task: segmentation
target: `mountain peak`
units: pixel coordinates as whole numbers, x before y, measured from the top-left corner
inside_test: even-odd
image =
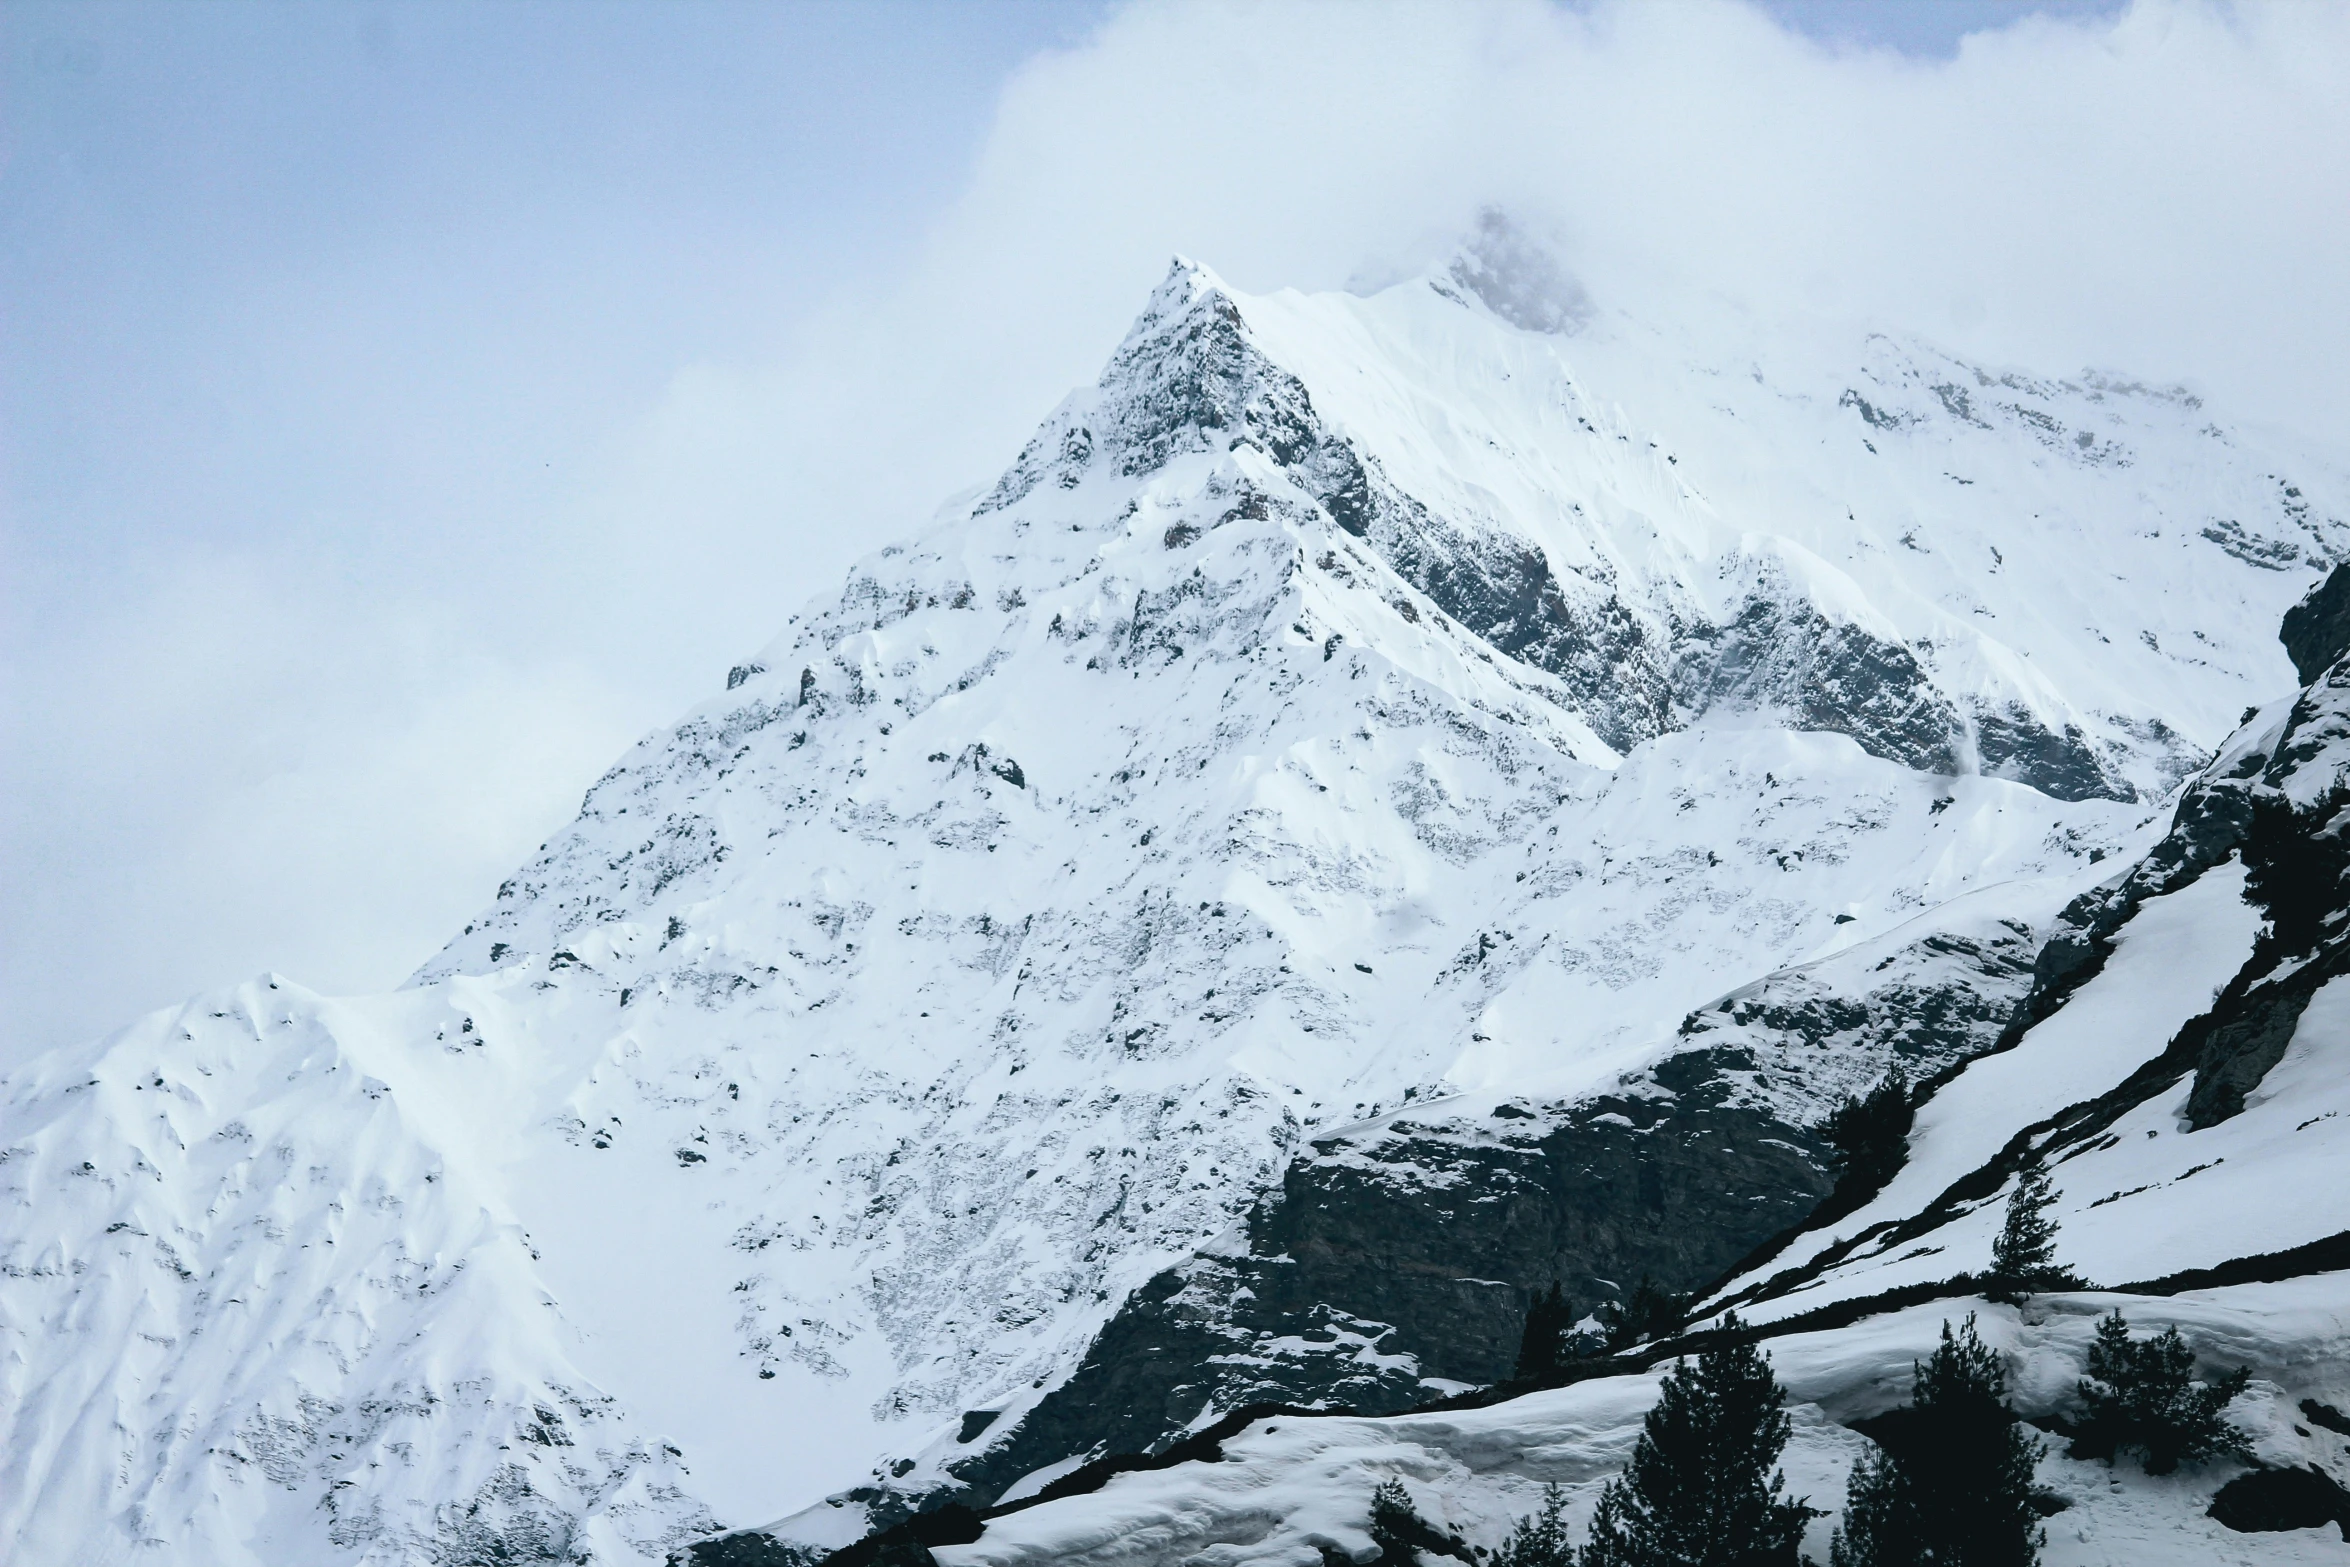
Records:
[[[153,1519],[209,1556],[486,1560],[653,1560],[718,1513],[743,1523],[835,1491],[803,1537],[820,1545],[924,1500],[1021,1494],[1094,1451],[1154,1448],[1203,1412],[1263,1398],[1388,1409],[1510,1373],[1526,1284],[1700,1286],[1834,1190],[1818,1119],[1899,1062],[1923,1078],[1993,1052],[2064,912],[2164,830],[2149,807],[2286,678],[2276,617],[2350,542],[2339,476],[2119,385],[2033,380],[1858,341],[1831,380],[1661,351],[1637,332],[1576,333],[1564,270],[1497,218],[1433,290],[1246,296],[1178,257],[1094,382],[1064,399],[984,497],[866,558],[702,706],[630,750],[417,980],[396,994],[329,1001],[268,982],[137,1025],[80,1070],[17,1078],[0,1112],[0,1320],[42,1325],[9,1351],[40,1400],[0,1403],[0,1446],[44,1483],[0,1494],[0,1535],[72,1544],[91,1519]]]
[[[1505,322],[1528,331],[1552,334],[1573,333],[1589,319],[1594,307],[1584,287],[1553,251],[1499,207],[1489,206],[1479,211],[1471,235],[1431,280],[1441,292],[1465,291]]]

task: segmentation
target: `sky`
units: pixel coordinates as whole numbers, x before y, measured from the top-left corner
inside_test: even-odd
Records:
[[[0,1065],[266,969],[332,993],[393,986],[469,919],[630,741],[690,708],[866,550],[922,527],[951,495],[992,478],[1061,395],[1093,375],[1174,253],[1197,256],[1242,288],[1363,286],[1429,262],[1490,202],[1539,222],[1602,303],[1661,310],[1697,295],[1764,311],[1832,309],[1999,363],[2066,374],[2088,364],[2192,385],[2233,415],[2341,445],[2350,358],[2350,8],[2312,5],[1891,3],[1112,4],[1102,0],[934,4],[12,4],[0,5],[0,948]]]

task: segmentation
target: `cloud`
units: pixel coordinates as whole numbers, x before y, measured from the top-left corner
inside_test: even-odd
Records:
[[[360,608],[342,586],[245,559],[218,559],[165,571],[116,610],[18,662],[0,720],[9,734],[40,738],[0,757],[0,796],[38,805],[0,818],[0,859],[11,867],[12,896],[0,908],[0,989],[9,999],[0,1062],[274,967],[328,992],[394,985],[485,903],[498,878],[574,811],[583,789],[632,738],[610,688],[571,660],[527,665],[479,651],[460,614]]]
[[[850,301],[816,324],[802,359],[770,373],[790,466],[862,523],[909,525],[946,488],[982,477],[1071,383],[1090,376],[1174,251],[1199,256],[1244,288],[1343,286],[1424,265],[1495,201],[1563,236],[1565,253],[1601,304],[1671,314],[1697,295],[1767,312],[1821,310],[1919,333],[1967,354],[2066,374],[2091,365],[2197,384],[2233,413],[2329,438],[2350,411],[2350,270],[2338,265],[2350,232],[2349,10],[2315,6],[2231,7],[2149,0],[2112,19],[2025,20],[1968,38],[1947,61],[1820,45],[1744,5],[1137,5],[1115,15],[1087,44],[1037,58],[1010,84],[970,185],[894,288]]]
[[[416,176],[431,222],[376,221],[231,280],[250,295],[183,332],[171,350],[202,366],[200,414],[177,439],[87,454],[111,517],[74,551],[12,543],[25,609],[13,631],[0,782],[13,806],[0,857],[20,895],[0,932],[14,1032],[0,1059],[266,963],[322,988],[390,983],[464,921],[633,734],[707,692],[861,551],[920,527],[949,493],[991,479],[1060,396],[1094,374],[1175,252],[1197,256],[1246,289],[1360,287],[1434,262],[1493,203],[1551,237],[1596,306],[1658,317],[1722,310],[1893,326],[1986,361],[2066,374],[2091,365],[2196,385],[2224,415],[2283,423],[2328,442],[2350,423],[2350,94],[2350,7],[2145,1],[2112,18],[2018,20],[1933,59],[1819,43],[1740,3],[1244,4],[1133,4],[1010,76],[961,184],[892,242],[844,248],[832,271],[761,272],[761,256],[821,252],[758,184],[786,178],[759,144],[722,161],[752,82],[733,70],[678,196],[606,209],[575,147],[443,147],[454,182]],[[106,396],[143,397],[145,326],[81,369]],[[129,403],[143,422],[180,416],[158,396]],[[627,189],[664,189],[651,163],[628,165]],[[47,508],[60,538],[94,508]],[[661,115],[704,112],[682,89]]]

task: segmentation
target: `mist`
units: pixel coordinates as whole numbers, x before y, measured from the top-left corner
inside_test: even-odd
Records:
[[[966,10],[1019,24],[889,46],[957,9],[901,16],[841,45],[871,73],[846,86],[793,74],[794,39],[734,11],[602,13],[598,29],[551,26],[551,12],[349,9],[303,51],[233,33],[284,13],[14,10],[8,20],[11,113],[0,570],[7,574],[0,777],[7,799],[0,1064],[264,968],[330,991],[394,985],[462,924],[630,739],[722,688],[725,672],[865,550],[922,527],[948,497],[991,478],[1061,395],[1093,374],[1176,252],[1248,289],[1372,287],[1433,262],[1491,205],[1546,235],[1596,307],[1665,320],[1704,310],[1887,326],[1991,364],[2187,382],[2225,414],[2339,446],[2350,356],[2350,10],[2159,1],[2056,17],[2029,10],[1925,52],[1740,4],[1168,5]],[[213,113],[201,73],[250,45],[284,66],[269,112],[232,116],[237,146],[108,172],[120,126],[143,117],[142,147]],[[368,157],[320,168],[300,155],[305,126],[349,112],[385,118]]]

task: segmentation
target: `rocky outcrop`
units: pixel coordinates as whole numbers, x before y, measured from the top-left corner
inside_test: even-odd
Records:
[[[2284,616],[2279,636],[2303,684],[2313,682],[2329,667],[2350,651],[2350,566],[2337,565],[2330,574]]]
[[[1683,1289],[1719,1272],[1762,1236],[1802,1216],[1831,1183],[1808,1133],[1733,1102],[1716,1063],[1697,1051],[1661,1074],[1687,1091],[1612,1095],[1569,1108],[1506,1106],[1474,1121],[1401,1115],[1318,1143],[1250,1219],[1245,1254],[1197,1257],[1138,1290],[1094,1344],[1082,1365],[999,1444],[953,1470],[975,1495],[988,1498],[1029,1472],[1076,1454],[1152,1450],[1213,1414],[1264,1401],[1398,1412],[1458,1385],[1498,1382],[1511,1375],[1531,1287],[1557,1279],[1573,1300],[1597,1306],[1644,1278]]]
[[[1856,948],[1827,963],[1769,976],[1692,1015],[1679,1026],[1683,1048],[1607,1093],[1571,1102],[1506,1101],[1465,1114],[1454,1100],[1417,1104],[1317,1139],[1251,1214],[1237,1245],[1195,1256],[1132,1294],[1073,1374],[1015,1422],[980,1431],[971,1456],[948,1464],[956,1488],[928,1495],[865,1489],[856,1498],[884,1522],[944,1498],[986,1503],[1029,1473],[1091,1454],[1154,1451],[1215,1415],[1258,1402],[1396,1412],[1458,1387],[1510,1378],[1531,1294],[1556,1281],[1581,1314],[1622,1299],[1642,1280],[1679,1294],[1721,1275],[1766,1239],[1799,1225],[1837,1180],[1812,1123],[1842,1094],[1866,1088],[1895,1063],[1922,1077],[1989,1048],[2031,976],[2032,930],[2009,921]]]
[[[1556,573],[1544,551],[1514,533],[1444,518],[1390,481],[1376,459],[1328,427],[1305,384],[1258,349],[1238,304],[1200,272],[1178,262],[1090,393],[1063,406],[1030,443],[979,508],[983,513],[1012,505],[1047,482],[1073,488],[1098,464],[1128,478],[1155,471],[1180,456],[1251,444],[1277,462],[1342,530],[1369,543],[1394,570],[1454,620],[1496,649],[1555,676],[1601,738],[1620,751],[1676,726],[1658,633],[1604,584]]]
[[[2103,798],[2130,800],[2136,798],[2136,790],[2108,776],[2080,726],[2067,724],[2060,732],[2044,725],[2018,706],[1978,716],[1974,730],[1979,769],[1986,775],[2014,779],[2064,801]]]
[[[1793,727],[1847,734],[1870,753],[1926,772],[1957,773],[1963,725],[1956,710],[1935,688],[1914,654],[1859,627],[1832,623],[1808,602],[1782,591],[1755,593],[1727,625],[1691,627],[1681,656],[1675,691],[1692,713],[1722,704],[1784,711]]]

